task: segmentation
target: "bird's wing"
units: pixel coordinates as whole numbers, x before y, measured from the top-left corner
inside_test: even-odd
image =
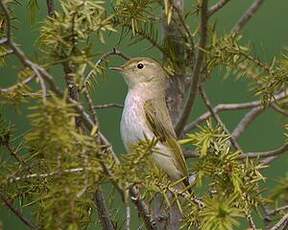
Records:
[[[188,176],[187,168],[185,160],[181,149],[179,145],[176,140],[176,136],[165,102],[164,98],[158,98],[160,99],[147,100],[144,105],[144,110],[146,118],[148,122],[148,126],[160,142],[165,145],[169,147],[172,151],[171,151],[174,155],[173,157],[175,161],[177,168],[182,172],[183,176]],[[157,100],[159,100],[157,104]]]

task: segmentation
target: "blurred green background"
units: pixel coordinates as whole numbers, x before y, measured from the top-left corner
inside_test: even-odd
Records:
[[[249,42],[254,50],[254,54],[263,60],[269,62],[275,56],[280,56],[282,52],[288,44],[288,30],[286,25],[288,17],[288,0],[265,1],[261,8],[245,28],[243,32],[243,42]],[[245,151],[256,151],[273,149],[281,145],[284,141],[283,128],[284,118],[270,110],[259,116],[256,121],[252,124],[240,138],[240,143]],[[223,73],[218,72],[214,74],[205,87],[214,105],[221,103],[237,103],[250,101],[254,99],[253,94],[249,89],[249,82],[244,78],[236,80],[234,76],[230,76],[224,80]],[[15,24],[16,29],[14,31],[16,42],[20,44],[30,57],[37,61],[37,38],[41,21],[46,14],[46,1],[40,0],[39,3],[40,10],[35,24],[31,25],[28,19],[26,7],[28,0],[21,1],[22,6],[15,5],[15,14],[19,20]],[[124,82],[120,76],[112,72],[108,72],[106,77],[100,77],[97,81],[95,89],[94,100],[95,104],[114,103],[123,103],[127,88]],[[124,149],[120,139],[119,126],[121,114],[121,109],[98,110],[98,114],[102,131],[109,139],[113,145],[114,150],[119,153],[123,153]],[[232,0],[222,11],[214,15],[211,21],[215,21],[217,26],[217,30],[221,33],[229,32],[238,19],[253,1],[251,0]],[[9,106],[2,107],[6,118],[12,121],[16,125],[17,129],[15,136],[19,139],[29,128],[27,121],[23,116],[27,108],[21,107],[16,111]],[[278,179],[287,173],[288,157],[285,155],[274,161],[270,167],[264,171],[264,175],[270,177],[266,181],[266,186],[273,187]],[[121,43],[119,48],[130,56],[148,56],[159,59],[160,55],[158,51],[154,49],[146,49],[151,46],[146,42],[142,42],[136,45],[128,46],[130,38],[126,39]],[[6,67],[0,69],[0,87],[7,87],[15,81],[17,71],[19,67],[17,60],[9,57]],[[3,229],[26,229],[12,213],[0,205],[0,224],[2,221]],[[233,129],[245,113],[245,110],[241,112],[227,112],[220,114],[230,130]],[[111,47],[115,47],[119,39],[119,34],[115,33],[111,33],[105,45],[99,45],[99,52],[111,50]],[[192,120],[201,114],[206,111],[204,107],[198,100],[190,120]],[[112,58],[111,66],[121,63],[120,58]],[[53,73],[60,79],[62,70],[56,68]],[[186,1],[185,9],[188,10],[192,7],[192,1]],[[211,5],[218,1],[210,1]],[[189,18],[191,25],[193,21]]]

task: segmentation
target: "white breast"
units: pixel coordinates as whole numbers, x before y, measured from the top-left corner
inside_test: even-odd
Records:
[[[131,145],[137,144],[141,140],[145,139],[145,136],[149,139],[155,138],[154,134],[150,130],[145,121],[144,105],[145,99],[143,99],[143,95],[138,94],[142,92],[138,90],[136,91],[130,90],[127,95],[121,120],[120,129],[122,140],[127,151],[131,148]],[[163,169],[170,177],[176,180],[182,177],[181,173],[175,165],[173,154],[169,148],[165,145],[158,143],[156,147],[158,151],[152,154],[153,157],[157,165]]]
[[[143,109],[144,101],[142,97],[135,92],[131,90],[127,95],[125,102],[124,109],[122,114],[120,132],[121,130],[121,136],[125,147],[128,152],[129,147],[131,144],[135,144],[144,138],[144,132],[147,136],[149,131],[145,123],[145,115]]]

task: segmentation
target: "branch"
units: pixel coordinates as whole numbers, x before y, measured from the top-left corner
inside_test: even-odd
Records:
[[[119,50],[115,48],[113,48],[112,51],[104,53],[104,54],[100,56],[100,57],[96,63],[95,65],[97,66],[99,65],[109,57],[115,55],[113,56],[118,56],[128,61],[130,58]],[[85,88],[87,84],[90,79],[92,71],[88,73],[84,80],[84,86]]]
[[[10,211],[14,213],[18,218],[19,219],[27,226],[31,229],[39,229],[38,227],[33,224],[27,219],[25,218],[21,212],[21,211],[16,208],[14,208],[12,204],[6,196],[5,198],[5,196],[0,190],[0,198],[2,201]]]
[[[261,105],[261,101],[254,101],[252,102],[242,103],[236,104],[238,103],[232,104],[234,103],[228,104],[219,104],[213,108],[214,113],[218,114],[219,113],[223,111],[228,111],[239,110],[257,107],[257,106]],[[195,128],[201,123],[211,117],[212,115],[210,111],[208,111],[206,112],[192,122],[190,124],[186,125],[183,131],[184,134],[188,132],[189,132]]]
[[[17,150],[18,149],[14,149],[11,145],[9,141],[10,140],[7,140],[3,143],[2,143],[9,152],[20,164],[21,165],[25,168],[27,168],[30,173],[32,173],[32,170],[29,164],[28,166],[26,163]]]
[[[232,30],[232,32],[237,33],[239,33],[249,21],[255,14],[260,7],[264,1],[265,0],[255,0],[255,1],[247,10],[242,16],[239,20],[235,25]]]
[[[281,229],[285,229],[285,226],[287,227],[288,215],[288,213],[286,213],[280,220],[280,221],[271,228],[269,229],[272,230],[279,230],[281,227]],[[282,228],[283,226],[284,228]]]
[[[98,214],[99,219],[101,222],[103,229],[108,230],[112,230],[116,229],[114,226],[110,213],[106,205],[105,199],[103,193],[100,189],[97,189],[95,193],[95,201]]]
[[[209,17],[213,15],[215,13],[221,9],[229,2],[231,1],[229,0],[219,0],[219,2],[218,2],[212,6],[210,8],[208,11],[208,15]]]
[[[214,111],[210,101],[208,97],[202,87],[203,86],[199,86],[199,91],[203,101],[206,106],[214,118],[220,126],[221,126],[225,133],[229,135],[229,139],[233,147],[237,150],[241,152],[242,152],[241,148],[237,142],[234,138],[233,135],[230,134],[230,132],[222,121],[220,117],[217,113],[214,113]]]
[[[46,0],[48,13],[49,17],[54,17],[54,1],[52,0]]]
[[[239,157],[241,159],[248,157],[249,158],[265,158],[274,157],[284,153],[288,151],[288,144],[285,144],[280,147],[276,149],[268,151],[262,152],[250,152],[241,154]]]
[[[233,129],[232,136],[236,141],[245,130],[252,122],[252,121],[256,119],[258,115],[260,115],[264,110],[265,109],[261,107],[257,107],[252,109],[247,113],[245,115],[234,130]]]
[[[200,26],[200,40],[198,50],[197,49],[196,61],[192,74],[192,80],[190,84],[187,100],[186,101],[183,109],[180,114],[179,118],[176,124],[175,131],[178,137],[179,136],[180,136],[191,112],[194,104],[197,93],[199,83],[201,74],[201,68],[204,58],[204,50],[206,46],[207,40],[208,18],[207,12],[208,2],[207,0],[203,0],[202,3],[200,10],[201,19]]]
[[[7,88],[0,88],[0,93],[8,93],[14,91],[12,90],[16,90],[19,86],[20,85],[25,85],[29,84],[33,79],[34,81],[35,75],[34,75],[32,76],[31,76],[23,80],[24,81],[19,82],[14,85]]]
[[[139,191],[134,187],[130,189],[131,200],[133,201],[142,217],[144,221],[145,225],[148,230],[156,230],[157,228],[156,223],[152,216],[148,206],[147,206],[145,202],[142,201]]]
[[[260,107],[262,107],[262,103],[263,102],[260,100],[250,102],[235,104],[234,103],[228,104],[219,104],[213,108],[214,113],[216,113],[216,114],[223,111],[229,111],[245,109]],[[207,111],[199,117],[189,124],[185,126],[184,130],[183,131],[184,134],[189,132],[195,128],[201,123],[211,117],[212,113],[211,115],[210,111]],[[286,92],[282,92],[278,94],[274,96],[273,95],[273,99],[270,103],[269,106],[272,106],[272,108],[276,110],[273,106],[276,102],[280,100],[281,100],[287,96],[287,94]],[[283,112],[285,111],[281,111],[284,116]]]
[[[123,105],[122,104],[112,103],[107,103],[109,104],[95,105],[92,107],[95,109],[100,109],[115,108],[123,108]]]

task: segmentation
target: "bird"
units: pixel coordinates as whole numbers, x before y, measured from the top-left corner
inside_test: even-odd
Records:
[[[165,98],[165,92],[168,78],[166,73],[159,63],[153,59],[145,57],[136,57],[129,60],[124,64],[118,67],[111,67],[110,69],[121,73],[128,86],[128,92],[125,101],[120,124],[120,131],[122,140],[126,150],[130,152],[139,141],[147,139],[157,139],[156,147],[157,151],[152,151],[152,158],[156,165],[164,171],[172,181],[181,181],[181,187],[189,186],[188,172],[187,167],[183,153],[177,139],[168,110]]]

